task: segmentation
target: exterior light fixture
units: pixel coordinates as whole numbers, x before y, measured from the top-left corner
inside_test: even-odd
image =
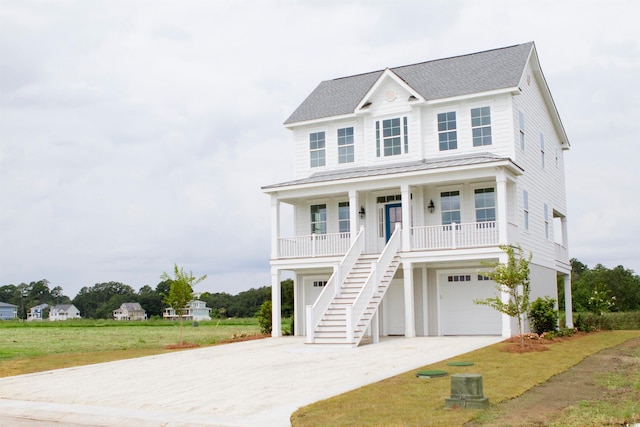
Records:
[[[431,199],[429,203],[428,207],[427,207],[430,213],[433,213],[435,209],[435,206],[433,200]]]
[[[361,219],[363,219],[365,216],[365,210],[363,206],[361,206],[359,213]]]

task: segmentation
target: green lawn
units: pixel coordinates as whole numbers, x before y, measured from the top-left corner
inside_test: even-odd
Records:
[[[355,425],[370,426],[459,426],[481,414],[481,410],[444,410],[444,399],[450,396],[450,377],[424,379],[415,378],[416,371],[426,369],[439,369],[454,373],[478,373],[483,375],[484,395],[494,404],[520,395],[527,390],[576,364],[591,354],[639,336],[640,331],[613,331],[594,333],[551,344],[548,351],[517,354],[501,351],[505,343],[497,344],[465,354],[452,360],[473,362],[474,366],[464,367],[447,366],[447,360],[420,368],[299,409],[291,417],[293,427],[306,426],[351,426]]]
[[[118,322],[111,320],[70,320],[62,322],[28,322],[8,321],[0,322],[0,377],[63,367],[79,363],[86,364],[122,358],[127,358],[166,352],[165,346],[176,344],[179,340],[179,323],[160,320],[141,322]],[[185,322],[183,330],[184,341],[202,346],[213,345],[221,342],[261,334],[256,318],[248,319],[228,319],[199,322],[197,328],[190,322]]]

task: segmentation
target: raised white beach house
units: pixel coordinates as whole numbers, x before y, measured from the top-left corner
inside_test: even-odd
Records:
[[[567,247],[567,213],[563,155],[570,145],[543,73],[533,42],[513,46],[361,74],[321,82],[284,123],[293,133],[294,180],[262,187],[271,198],[273,336],[280,336],[281,279],[284,271],[294,276],[295,335],[305,335],[308,343],[343,343],[356,346],[364,336],[396,335],[421,336],[493,334],[507,337],[516,334],[515,321],[486,306],[474,304],[473,300],[496,295],[495,284],[478,274],[488,262],[507,261],[499,245],[519,245],[532,256],[531,269],[531,299],[546,295],[557,299],[557,277],[563,278],[567,307],[571,304],[570,265]],[[281,235],[281,204],[293,206],[293,235]],[[565,324],[572,326],[570,309]]]

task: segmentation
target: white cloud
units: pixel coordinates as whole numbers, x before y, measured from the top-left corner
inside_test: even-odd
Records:
[[[176,262],[197,274],[209,274],[201,289],[233,292],[269,284],[269,201],[259,187],[292,178],[291,135],[281,124],[321,80],[534,40],[547,78],[573,146],[566,155],[571,255],[590,265],[599,262],[640,270],[638,249],[629,240],[640,232],[635,184],[638,180],[634,134],[638,135],[640,48],[634,22],[640,8],[634,1],[589,2],[459,1],[402,2],[364,1],[337,2],[249,1],[196,2],[102,1],[61,1],[41,2],[0,0],[0,285],[46,279],[73,297],[81,287],[114,280],[136,287],[158,284],[160,275]]]

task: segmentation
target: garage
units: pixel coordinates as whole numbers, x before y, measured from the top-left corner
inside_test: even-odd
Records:
[[[496,296],[495,283],[474,272],[462,271],[438,273],[439,315],[440,335],[500,335],[502,327],[501,322],[502,314],[488,306],[475,304],[473,299],[483,299]]]

